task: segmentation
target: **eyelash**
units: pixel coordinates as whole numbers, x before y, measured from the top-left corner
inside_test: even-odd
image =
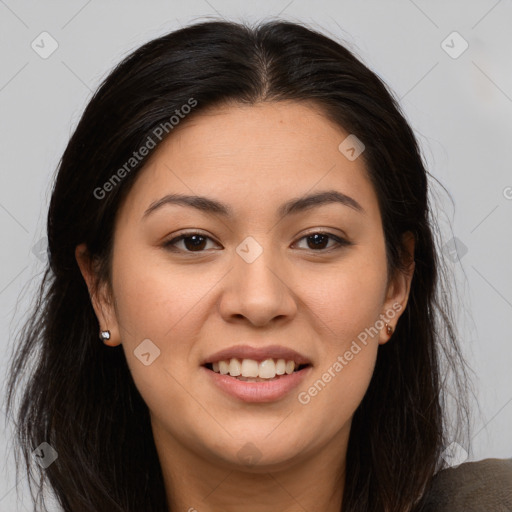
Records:
[[[348,246],[353,245],[352,242],[328,232],[316,231],[305,235],[298,240],[299,241],[317,234],[320,235],[326,236],[336,241],[338,245],[327,249],[320,249],[318,250],[310,249],[311,252],[326,253]],[[192,251],[174,248],[174,245],[183,239],[190,238],[195,235],[198,235],[206,239],[213,240],[211,237],[199,232],[186,232],[168,241],[164,242],[163,247],[172,252],[184,252],[190,254],[206,252],[205,250],[197,251]]]

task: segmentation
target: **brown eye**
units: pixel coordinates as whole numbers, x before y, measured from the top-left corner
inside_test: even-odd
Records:
[[[351,243],[344,239],[330,233],[321,232],[317,232],[306,235],[299,240],[307,239],[307,248],[316,251],[320,252],[326,249],[328,246],[329,239],[335,240],[334,248],[344,246],[351,245]],[[334,247],[330,246],[329,249]]]
[[[164,243],[164,247],[174,252],[183,252],[190,253],[195,252],[199,253],[205,251],[208,242],[211,238],[201,233],[195,232],[191,232],[182,234]],[[307,246],[306,248],[315,252],[328,252],[332,249],[340,248],[344,246],[352,245],[351,242],[330,233],[320,232],[314,232],[303,237],[299,240],[306,240]],[[182,242],[182,247],[177,246],[178,242]],[[334,244],[328,245],[330,240],[334,241]]]
[[[207,244],[207,240],[211,240],[211,238],[207,236],[200,233],[185,233],[165,243],[164,246],[165,247],[172,251],[197,252],[203,252]],[[176,247],[176,243],[183,241],[183,248]]]

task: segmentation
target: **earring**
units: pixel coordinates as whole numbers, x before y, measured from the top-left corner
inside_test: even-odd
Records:
[[[110,339],[111,335],[110,331],[108,330],[104,330],[106,331],[100,331],[100,332],[99,336],[100,340],[105,341]]]
[[[385,323],[386,327],[386,331],[388,335],[391,335],[393,332],[393,327],[391,326],[387,323]]]

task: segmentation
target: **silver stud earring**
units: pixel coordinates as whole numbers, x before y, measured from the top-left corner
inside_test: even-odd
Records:
[[[104,330],[106,331],[100,331],[99,338],[103,341],[109,340],[111,336],[111,334],[109,330]]]

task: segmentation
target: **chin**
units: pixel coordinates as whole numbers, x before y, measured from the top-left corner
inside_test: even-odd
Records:
[[[217,444],[211,449],[215,457],[219,458],[232,469],[255,472],[266,472],[284,469],[300,461],[304,454],[303,442],[290,436],[288,432],[284,432],[280,435],[270,430],[255,432],[251,427],[246,433],[237,432],[237,437],[225,439],[225,443],[221,447]],[[298,432],[302,431],[294,425]]]

